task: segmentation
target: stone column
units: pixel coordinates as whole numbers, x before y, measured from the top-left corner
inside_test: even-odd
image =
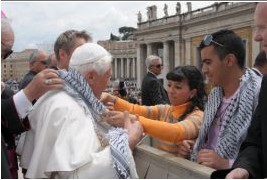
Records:
[[[152,53],[152,43],[147,43],[147,56],[152,55],[153,51]]]
[[[124,78],[124,58],[121,58],[121,74],[120,78]]]
[[[133,79],[136,79],[136,58],[132,58],[132,70],[133,68],[132,72],[133,74],[132,75]]]
[[[191,62],[191,41],[190,37],[186,37],[188,38],[185,38],[185,61],[186,59],[185,64],[188,65],[196,65],[192,63],[194,62]]]
[[[130,78],[130,67],[131,69],[130,64],[131,59],[129,58],[127,58],[127,68],[126,66],[127,70],[127,78]]]
[[[119,78],[118,77],[118,64],[117,63],[118,59],[116,58],[114,58],[115,68],[113,73],[115,74],[115,79]]]
[[[141,86],[141,45],[139,44],[137,44],[137,52],[136,50],[137,54],[137,59],[136,63],[137,67],[137,73],[136,71],[137,75],[137,87],[140,88]]]
[[[164,67],[163,65],[163,70],[161,74],[161,76],[164,80],[164,85],[168,84],[166,83],[166,79],[165,77],[167,73],[168,73],[170,68],[169,65],[170,58],[169,53],[170,53],[169,50],[169,44],[166,40],[164,43],[163,41],[163,63]]]
[[[177,38],[174,42],[174,47],[175,45],[174,49],[175,53],[175,58],[174,56],[175,61],[174,66],[176,67],[182,64],[181,61],[181,56],[182,58],[181,53],[182,53],[181,50],[181,45],[179,40]]]

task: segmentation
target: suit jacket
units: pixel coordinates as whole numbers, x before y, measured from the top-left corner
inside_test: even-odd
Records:
[[[169,104],[169,101],[167,93],[162,84],[157,78],[155,75],[150,72],[148,72],[146,76],[145,76],[143,80],[141,89],[142,95],[142,105],[153,106],[151,105],[164,104]]]
[[[267,178],[267,120],[267,76],[264,76],[262,82],[261,89],[259,97],[259,103],[257,108],[252,118],[251,124],[248,130],[248,134],[245,141],[242,144],[237,158],[234,164],[232,169],[236,168],[242,168],[246,169],[249,173],[251,178]],[[223,178],[231,169],[227,170],[218,171],[214,172],[211,177],[214,178]]]
[[[13,99],[13,97],[11,97],[7,99],[1,99],[1,135],[2,133],[1,140],[1,151],[2,149],[1,158],[1,166],[2,166],[1,170],[4,171],[1,176],[1,178],[16,178],[17,175],[12,172],[12,177],[9,171],[9,167],[10,168],[12,169],[17,168],[17,160],[15,150],[15,143],[14,134],[17,134],[26,130],[26,126],[22,123],[17,113],[17,112]],[[9,153],[7,151],[8,149]]]
[[[25,128],[18,115],[13,99],[13,97],[8,98],[10,99],[1,99],[1,123],[2,127],[6,128],[8,132],[12,133],[13,134],[19,133],[25,131]]]
[[[27,74],[26,73],[20,83],[19,88],[20,90],[25,88],[32,80],[37,73],[33,71],[29,71]]]

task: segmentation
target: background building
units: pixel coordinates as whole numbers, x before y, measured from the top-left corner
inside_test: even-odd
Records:
[[[124,81],[128,92],[134,92],[138,91],[136,83],[137,81],[137,64],[136,41],[131,40],[123,41],[113,41],[107,40],[105,41],[98,41],[97,43],[103,47],[108,51],[110,52],[113,57],[112,68],[112,72],[111,84],[114,80],[119,79]]]
[[[253,19],[256,3],[254,2],[216,2],[209,6],[192,11],[192,6],[191,2],[187,2],[187,12],[181,13],[180,4],[178,1],[176,7],[169,7],[177,9],[175,14],[169,14],[167,7],[162,18],[157,18],[157,6],[153,6],[147,7],[147,17],[145,21],[141,14],[138,15],[137,31],[134,32],[133,40],[123,41],[98,41],[98,44],[107,49],[113,56],[113,61],[112,68],[113,72],[112,81],[116,79],[122,79],[126,81],[126,85],[132,86],[137,89],[140,89],[141,83],[146,71],[145,60],[148,55],[154,54],[159,56],[163,59],[164,68],[160,77],[164,82],[166,88],[166,73],[179,65],[191,64],[201,68],[200,57],[198,50],[198,46],[205,35],[225,28],[233,30],[242,38],[247,51],[246,54],[246,66],[252,67],[255,57],[259,53],[261,45],[253,40]],[[2,80],[10,78],[19,79],[29,70],[27,60],[33,50],[27,49],[21,52],[12,54],[7,61],[2,62]],[[49,45],[45,44],[46,50]]]
[[[18,81],[20,81],[23,76],[29,71],[29,58],[32,53],[38,49],[25,49],[24,51],[20,52],[15,52],[10,55],[6,60],[1,62],[1,77],[2,81],[7,81],[5,80],[12,79]]]
[[[165,87],[166,87],[166,73],[170,70],[179,65],[188,64],[194,65],[201,68],[201,64],[199,60],[200,56],[197,47],[206,34],[212,33],[221,29],[230,29],[236,32],[243,40],[247,51],[246,56],[246,66],[251,67],[256,56],[260,50],[260,44],[253,40],[253,19],[256,3],[254,2],[250,3],[244,2],[223,2],[219,3],[217,2],[210,6],[192,11],[191,3],[187,2],[188,11],[182,14],[181,15],[178,9],[175,15],[164,16],[163,18],[150,20],[150,16],[148,12],[148,20],[144,22],[139,22],[137,31],[135,33],[135,37],[137,41],[137,86],[139,87],[146,71],[145,63],[145,59],[148,55],[155,54],[160,56],[163,60],[164,68],[162,72],[161,78],[163,78]]]

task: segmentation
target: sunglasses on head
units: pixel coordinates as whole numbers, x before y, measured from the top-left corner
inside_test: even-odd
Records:
[[[208,46],[212,43],[213,43],[222,47],[225,47],[223,45],[213,40],[213,36],[209,34],[210,35],[206,35],[203,40],[203,44],[206,46]]]

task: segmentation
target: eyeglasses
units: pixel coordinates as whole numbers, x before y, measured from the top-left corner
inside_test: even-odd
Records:
[[[49,63],[46,61],[40,61],[42,64],[47,65]]]
[[[206,46],[208,46],[212,43],[216,44],[222,47],[225,47],[223,45],[213,40],[213,36],[209,34],[210,35],[206,35],[203,40],[203,44]]]
[[[42,63],[43,65],[47,65],[49,63],[46,61],[36,61]]]
[[[152,66],[156,66],[154,67],[159,68],[163,66],[163,64],[160,64],[156,65],[150,65]]]
[[[4,59],[5,59],[9,57],[13,52],[13,50],[9,48],[7,49],[3,49],[2,47],[2,53],[1,51],[2,55],[1,55],[3,60]],[[1,45],[5,47],[6,47],[4,43],[2,42],[1,41]]]
[[[35,62],[39,62],[43,64],[43,65],[47,65],[49,63],[46,61],[33,61]]]

